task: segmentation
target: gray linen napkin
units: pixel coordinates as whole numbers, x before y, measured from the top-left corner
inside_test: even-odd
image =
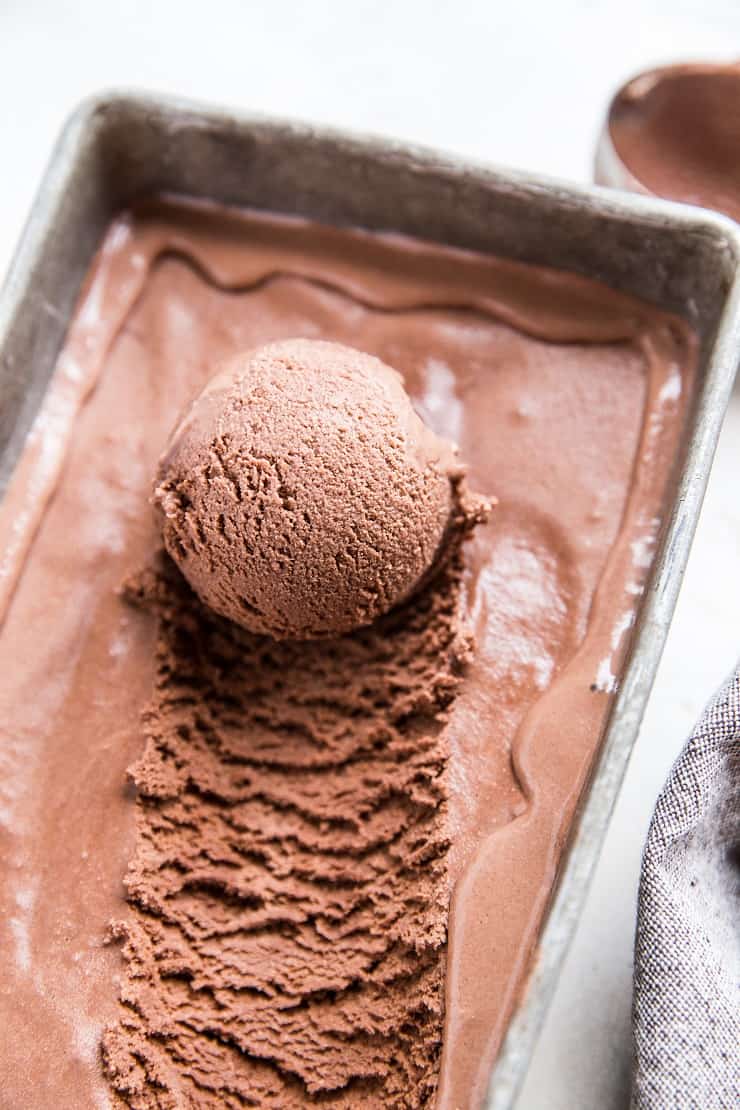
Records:
[[[642,864],[636,937],[633,1011],[634,1073],[632,1103],[634,1110],[736,1110],[740,1105],[740,670],[730,678],[705,711],[678,760],[658,800],[650,827]]]

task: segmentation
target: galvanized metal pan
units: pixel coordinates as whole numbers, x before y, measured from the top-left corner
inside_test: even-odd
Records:
[[[574,271],[606,282],[684,316],[702,337],[699,386],[684,442],[668,520],[593,780],[580,812],[523,999],[513,1019],[492,1076],[488,1106],[499,1110],[513,1106],[579,915],[646,703],[674,608],[740,351],[740,234],[734,224],[721,217],[664,202],[542,180],[379,139],[368,139],[287,122],[250,117],[159,97],[108,95],[84,103],[67,125],[52,156],[0,298],[0,489],[6,486],[51,374],[85,270],[112,214],[137,196],[165,189],[226,203],[301,215],[336,224],[395,230],[425,239]]]

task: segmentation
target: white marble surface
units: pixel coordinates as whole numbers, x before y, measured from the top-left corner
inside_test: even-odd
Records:
[[[81,97],[105,87],[140,87],[390,134],[523,168],[587,181],[596,137],[610,92],[634,71],[677,58],[728,58],[740,54],[740,5],[734,0],[540,0],[505,5],[494,0],[400,0],[395,4],[366,0],[210,0],[196,4],[187,0],[0,0],[0,134],[3,140],[0,181],[0,274],[5,270],[56,134],[67,114]],[[740,590],[736,589],[740,544],[740,396],[735,395],[724,431],[689,568],[659,675],[586,908],[520,1101],[520,1110],[609,1110],[627,1106],[631,953],[640,852],[654,798],[698,711],[740,653]]]

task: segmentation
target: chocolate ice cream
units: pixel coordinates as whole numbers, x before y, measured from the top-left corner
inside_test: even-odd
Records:
[[[162,513],[165,547],[200,598],[218,613],[252,631],[279,638],[308,639],[342,634],[372,621],[409,596],[443,562],[463,531],[483,515],[484,504],[465,497],[461,487],[463,471],[452,445],[429,430],[415,412],[397,372],[376,358],[340,344],[294,338],[237,355],[218,371],[184,415],[161,462],[154,498]]]
[[[12,1030],[0,1046],[0,1102],[23,1110],[206,1107],[456,1108],[480,1106],[490,1066],[521,990],[582,792],[591,773],[650,566],[686,412],[694,400],[695,336],[681,320],[578,276],[415,241],[256,213],[237,213],[170,200],[145,205],[115,219],[93,266],[41,412],[0,511],[0,952],[3,958],[0,1027]],[[149,502],[151,480],[177,412],[204,387],[211,370],[243,352],[297,335],[353,345],[398,368],[415,407],[438,436],[459,443],[474,488],[499,496],[499,508],[406,603],[340,639],[276,641],[219,617],[197,598],[162,547]]]
[[[607,122],[608,136],[620,164],[615,165],[603,151],[604,165],[598,167],[599,174],[608,178],[607,183],[654,193],[667,198],[715,209],[740,221],[740,64],[684,63],[661,68],[638,75],[621,89],[612,103]]]

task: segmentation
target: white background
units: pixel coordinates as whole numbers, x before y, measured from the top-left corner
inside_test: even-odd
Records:
[[[584,181],[590,178],[594,146],[609,95],[631,73],[658,63],[685,58],[732,58],[740,54],[740,4],[735,0],[551,0],[528,2],[421,0],[323,0],[199,0],[107,0],[0,0],[0,275],[4,272],[55,138],[67,114],[82,97],[106,87],[140,87],[395,135],[505,164]],[[521,1098],[520,1110],[610,1110],[627,1106],[631,952],[640,853],[654,799],[698,711],[740,654],[740,397],[735,396],[724,432],[689,569],[660,672],[584,915]]]

